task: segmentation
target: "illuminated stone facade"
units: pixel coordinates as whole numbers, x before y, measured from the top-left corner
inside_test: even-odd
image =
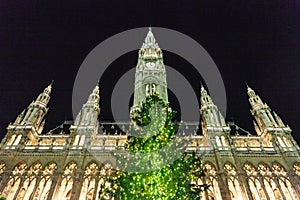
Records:
[[[105,174],[113,174],[116,161],[112,153],[123,149],[128,135],[119,131],[129,129],[130,123],[98,123],[100,93],[98,85],[96,86],[74,121],[65,123],[62,127],[57,127],[58,133],[52,133],[56,131],[43,132],[52,86],[50,84],[17,118],[14,122],[9,124],[7,128],[7,133],[0,145],[0,191],[9,199],[52,200],[87,200],[98,199],[101,183],[107,182]],[[299,147],[291,135],[291,130],[276,113],[271,110],[251,88],[247,87],[252,116],[256,134],[241,135],[232,133],[237,126],[226,122],[206,90],[201,86],[200,110],[201,122],[183,122],[184,130],[178,134],[191,140],[186,151],[191,152],[195,151],[203,157],[203,163],[207,170],[206,177],[193,181],[199,184],[206,183],[210,185],[209,190],[202,194],[201,199],[219,199],[284,200],[300,199],[300,166]],[[163,99],[168,100],[167,94],[166,75],[162,57],[162,53],[155,40],[153,34],[150,30],[140,51],[136,74],[134,105],[131,110],[132,116],[147,96],[156,91]],[[199,135],[199,128],[203,131]]]

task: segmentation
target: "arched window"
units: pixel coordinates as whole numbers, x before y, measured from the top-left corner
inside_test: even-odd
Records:
[[[277,136],[277,139],[280,145],[280,146],[285,147],[286,147],[286,146],[283,141],[281,137]]]
[[[221,141],[219,137],[220,136],[215,136],[216,140],[217,147],[218,146],[222,146]]]
[[[252,196],[254,200],[266,200],[267,198],[265,193],[263,189],[263,187],[257,177],[258,172],[257,171],[255,167],[251,164],[245,164],[244,167],[244,171],[246,172],[249,186],[251,193]]]
[[[7,143],[5,144],[9,145],[12,145],[15,140],[16,136],[17,135],[12,135],[9,139]]]
[[[262,163],[258,165],[258,170],[261,175],[263,179],[263,183],[268,195],[270,199],[282,200],[283,198],[278,187],[278,186],[273,179],[271,170],[270,169],[266,164]]]
[[[84,180],[81,191],[80,198],[79,200],[92,200],[94,196],[94,192],[96,183],[96,176],[99,168],[97,164],[95,163],[90,163],[86,168],[84,178]],[[95,195],[97,195],[96,193]]]
[[[287,176],[287,173],[285,169],[279,163],[275,163],[274,165],[273,163],[272,169],[274,173],[275,174],[277,175],[280,186],[281,189],[284,194],[285,198],[288,200],[298,199],[299,198],[294,188],[290,182]]]
[[[17,139],[15,140],[13,144],[14,146],[18,145],[22,137],[22,135],[18,135]]]
[[[57,169],[57,165],[56,164],[52,162],[52,163],[47,164],[44,170],[43,171],[41,179],[37,188],[34,195],[34,200],[46,200],[49,192],[51,188],[52,180],[53,175],[55,170]]]
[[[223,146],[228,146],[228,142],[222,134],[221,139]]]
[[[206,174],[205,179],[205,183],[209,185],[210,185],[206,193],[205,191],[204,195],[205,195],[207,200],[220,200],[222,199],[220,190],[218,182],[218,179],[215,166],[213,164],[207,163],[204,166],[207,171]]]
[[[294,171],[297,176],[300,176],[300,164],[299,163],[295,163],[293,167]]]
[[[107,177],[111,177],[111,179],[114,175],[115,171],[112,166],[111,164],[107,163],[100,167],[99,174],[99,181],[97,190],[96,194],[100,194],[101,199],[103,197],[109,199],[110,194],[106,194],[106,196],[104,197],[103,194],[106,189],[110,190],[111,188],[111,184],[107,179]]]
[[[7,199],[14,199],[16,193],[19,187],[21,180],[21,176],[25,173],[26,165],[25,163],[19,163],[19,164],[15,166],[10,176],[9,180],[4,189],[2,193],[3,193],[4,197],[5,195]]]
[[[85,141],[85,135],[82,135],[79,143],[80,146],[83,146]]]
[[[225,174],[227,175],[227,181],[228,187],[231,193],[231,199],[234,200],[242,200],[243,198],[243,192],[241,188],[240,184],[238,180],[236,168],[230,163],[226,163],[224,167]]]
[[[0,162],[0,182],[1,180],[1,175],[4,171],[5,170],[5,166],[6,166],[4,162]]]
[[[289,139],[285,136],[283,136],[283,139],[287,147],[292,147],[293,146],[290,140],[291,139]]]
[[[78,145],[80,136],[78,135],[77,134],[73,143],[73,145]]]
[[[32,194],[35,187],[37,181],[37,177],[39,172],[42,168],[42,165],[39,163],[35,163],[30,166],[27,172],[27,174],[26,178],[21,187],[21,189],[19,193],[18,194],[16,199],[29,199],[30,195]]]
[[[73,184],[76,170],[77,170],[77,165],[75,162],[71,162],[65,167],[64,172],[62,177],[62,181],[60,183],[59,189],[57,197],[61,198],[63,200],[70,200],[71,197]]]

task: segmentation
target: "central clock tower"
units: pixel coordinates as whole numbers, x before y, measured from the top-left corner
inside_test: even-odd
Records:
[[[166,76],[166,72],[165,67],[163,61],[162,51],[158,45],[150,28],[143,44],[139,51],[138,56],[138,62],[136,67],[135,80],[134,98],[133,105],[131,108],[131,115],[136,111],[140,109],[143,102],[145,102],[147,96],[156,93],[160,96],[159,97],[168,102],[167,87]]]

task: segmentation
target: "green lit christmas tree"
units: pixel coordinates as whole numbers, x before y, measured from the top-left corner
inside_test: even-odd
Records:
[[[141,199],[152,200],[183,200],[198,199],[200,192],[207,189],[207,185],[196,186],[196,184],[192,185],[193,180],[204,176],[204,171],[199,158],[195,153],[185,153],[184,148],[185,144],[182,138],[175,138],[175,134],[179,127],[179,123],[174,120],[175,112],[169,107],[168,103],[159,98],[158,94],[153,94],[147,98],[140,111],[132,115],[133,124],[125,148],[128,154],[124,155],[118,155],[119,166],[123,166],[123,170],[116,171],[113,177],[108,175],[106,180],[112,184],[107,184],[103,183],[100,193],[100,199],[133,200]]]

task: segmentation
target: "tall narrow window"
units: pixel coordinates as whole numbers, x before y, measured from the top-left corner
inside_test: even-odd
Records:
[[[41,181],[40,181],[38,186],[35,192],[33,200],[43,200],[47,199],[48,194],[51,188],[52,180],[53,175],[56,169],[57,169],[57,165],[56,164],[52,162],[52,163],[47,164],[45,168],[42,173]]]
[[[273,163],[272,169],[275,175],[276,174],[277,176],[279,181],[280,187],[285,196],[286,200],[290,200],[297,199],[299,198],[295,190],[295,189],[290,182],[287,176],[287,173],[285,169],[279,163],[275,163],[274,165]]]
[[[5,163],[4,162],[0,162],[0,183],[2,180],[2,176],[1,176],[5,169]]]
[[[9,180],[4,189],[2,193],[3,193],[4,197],[5,195],[7,199],[14,199],[16,193],[19,187],[21,180],[21,176],[25,173],[26,165],[25,163],[21,163],[17,165],[16,165],[13,170],[10,176]]]
[[[217,174],[216,169],[212,164],[208,163],[207,162],[204,166],[207,171],[205,178],[206,184],[210,185],[210,186],[205,194],[207,200],[220,200],[222,199],[220,189],[219,187]]]
[[[82,135],[80,141],[79,145],[82,146],[84,145],[85,139],[85,135]]]
[[[272,173],[270,169],[267,165],[262,163],[258,165],[258,170],[261,175],[263,179],[263,183],[268,195],[270,199],[274,199],[279,200],[283,199],[282,194],[281,196],[280,190],[278,187],[278,186],[273,179]]]
[[[26,178],[25,180],[21,187],[21,189],[17,196],[17,199],[29,199],[31,194],[35,191],[33,191],[34,189],[37,181],[37,177],[39,172],[42,168],[42,166],[40,163],[36,163],[32,165],[28,169]]]
[[[86,168],[85,172],[83,185],[81,189],[80,199],[78,200],[92,200],[94,196],[94,192],[96,183],[96,176],[99,168],[97,164],[95,163],[90,163]]]
[[[100,194],[101,198],[103,197],[109,199],[110,199],[110,194],[106,194],[106,196],[103,195],[104,192],[103,192],[106,188],[110,188],[111,184],[106,178],[107,178],[107,174],[109,177],[113,177],[115,172],[112,167],[111,164],[107,163],[103,165],[102,165],[99,172],[99,181],[97,190],[96,194]]]
[[[76,135],[74,140],[73,145],[78,145],[80,136],[78,135]]]
[[[300,164],[299,163],[295,163],[293,167],[294,171],[297,176],[300,176]]]
[[[61,198],[63,200],[70,200],[72,191],[73,184],[75,176],[75,171],[76,173],[77,166],[75,162],[70,162],[65,168],[63,175],[62,180],[60,183],[59,189],[57,197]]]
[[[13,144],[14,140],[15,142],[16,135],[12,135],[9,139],[7,143],[5,144],[9,145]]]
[[[219,136],[215,136],[217,146],[220,146],[218,147],[222,146],[221,140],[220,140]]]
[[[244,171],[245,171],[247,175],[248,183],[251,193],[252,196],[254,200],[266,200],[267,198],[263,189],[263,187],[260,182],[257,176],[258,173],[254,166],[250,164],[245,164],[244,167]]]
[[[152,89],[151,94],[154,94],[156,91],[156,85],[154,84],[152,84]]]
[[[240,184],[238,180],[237,172],[235,168],[231,163],[226,163],[224,167],[225,174],[227,175],[227,181],[228,187],[230,191],[232,196],[231,197],[232,200],[242,200],[243,198],[243,192],[241,188]]]

